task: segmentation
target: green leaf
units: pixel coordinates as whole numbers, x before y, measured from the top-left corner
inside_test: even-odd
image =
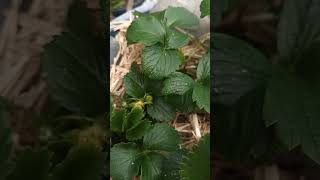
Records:
[[[142,179],[159,179],[164,158],[162,153],[166,153],[174,151],[178,148],[178,144],[180,143],[180,139],[178,133],[172,128],[165,124],[157,124],[150,130],[148,130],[144,137],[143,142],[143,147],[141,148],[137,145],[133,143],[119,144],[114,145],[111,149],[111,175],[113,179],[118,180],[131,180],[134,176],[138,176],[139,170],[141,167],[141,175]]]
[[[202,0],[200,7],[201,14],[201,18],[206,17],[204,16],[209,16],[210,14],[210,0]]]
[[[170,30],[168,29],[166,38],[166,42],[167,48],[172,49],[177,49],[182,47],[188,44],[189,40],[188,36],[182,33],[176,31]]]
[[[212,100],[221,104],[230,105],[234,104],[237,100],[248,92],[252,90],[266,85],[266,80],[269,76],[271,68],[271,64],[266,57],[262,54],[256,49],[252,47],[247,43],[243,41],[233,37],[226,35],[216,33],[216,34],[213,38],[214,43],[213,44],[213,61],[212,65],[213,71],[212,82],[214,82],[213,89],[213,96]]]
[[[173,74],[168,78],[164,81],[163,86],[162,93],[165,95],[172,95],[170,94],[179,95],[183,95],[193,87],[194,83],[193,79],[189,76],[185,74],[178,72],[177,72]]]
[[[135,43],[142,43],[146,45],[146,46],[150,46],[153,45],[157,43],[164,43],[165,29],[161,22],[158,19],[153,16],[143,16],[134,20],[127,30],[126,36],[128,43],[128,45]]]
[[[264,153],[263,151],[268,151],[270,154],[272,150],[267,147],[271,144],[269,140],[273,135],[272,128],[269,132],[265,126],[263,118],[263,108],[265,92],[265,88],[260,88],[249,92],[238,100],[233,106],[226,106],[219,104],[213,104],[215,121],[214,120],[215,134],[215,138],[213,146],[216,152],[222,155],[226,160],[243,162],[247,162],[251,157],[256,158],[262,158],[256,156],[257,152],[252,152],[258,150],[257,148],[253,150],[256,145],[261,147],[258,156]],[[231,147],[238,147],[236,148],[229,148]]]
[[[114,145],[111,149],[110,156],[111,157],[110,162],[110,170],[112,178],[112,179],[117,180],[132,180],[134,176],[138,175],[140,165],[138,159],[139,155],[141,151],[136,144],[132,143],[121,143],[123,144],[118,144]]]
[[[144,116],[144,111],[142,108],[138,107],[133,107],[129,113],[128,113],[126,109],[123,108],[119,109],[115,109],[112,114],[111,119],[111,130],[115,132],[125,132],[135,127],[140,123]],[[135,131],[134,131],[130,133],[140,133]]]
[[[196,105],[193,101],[192,97],[193,91],[193,89],[191,89],[182,95],[171,95],[165,96],[166,103],[167,102],[177,111],[187,113],[194,111],[196,107]]]
[[[11,157],[13,151],[11,137],[11,133],[9,127],[9,123],[8,114],[6,109],[0,98],[0,143],[1,141],[0,148],[0,171],[1,177],[0,175],[0,180],[3,180],[7,174],[10,171],[9,166],[10,168],[9,160]]]
[[[106,71],[105,59],[106,59],[105,55],[100,52],[98,46],[98,42],[86,41],[80,39],[72,33],[63,33],[63,34],[55,37],[49,44],[45,45],[42,60],[42,65],[43,71],[46,75],[50,94],[57,103],[67,109],[75,113],[78,113],[82,115],[95,116],[101,115],[105,113],[107,108],[107,100],[106,96],[107,88],[107,82],[105,73]]]
[[[153,16],[161,22],[165,19],[164,18],[165,10],[161,10],[163,11],[154,12],[149,15],[152,15]]]
[[[19,156],[15,166],[15,168],[7,178],[7,180],[20,180],[24,179],[41,180],[47,180],[48,178],[48,174],[50,166],[50,154],[48,150],[32,151],[31,149],[27,149]]]
[[[180,173],[180,165],[183,158],[186,155],[187,151],[187,150],[178,149],[178,150],[174,152],[169,154],[169,155],[163,162],[162,169],[161,180],[181,180]]]
[[[171,6],[167,8],[164,17],[166,18],[167,26],[174,26],[182,28],[189,28],[197,26],[199,23],[199,19],[192,13],[186,9],[182,7],[171,7]]]
[[[318,1],[314,0],[297,1],[291,0],[285,0],[284,3],[282,12],[280,20],[278,26],[278,49],[281,56],[287,57],[286,60],[291,61],[295,59],[296,55],[301,49],[308,48],[311,43],[315,40],[319,40],[320,36],[320,26],[317,19],[315,17],[320,17],[320,5]]]
[[[320,119],[320,113],[318,109],[320,105],[320,98],[319,93],[320,91],[319,76],[317,76],[316,81],[313,79],[303,78],[281,67],[277,66],[274,69],[272,78],[270,79],[265,98],[264,111],[264,118],[266,121],[267,126],[275,125],[276,132],[280,139],[290,150],[299,146],[301,146],[304,153],[316,162],[320,164],[320,136],[319,132],[320,126],[319,117]]]
[[[152,127],[151,122],[144,120],[145,121],[141,121],[140,123],[133,127],[127,130],[126,134],[126,138],[131,141],[137,140],[142,138],[151,128]]]
[[[146,80],[145,82],[146,94],[148,94],[154,96],[162,96],[161,90],[158,89],[162,89],[163,83],[162,85],[163,81],[161,80],[150,79],[146,77],[145,76]]]
[[[141,121],[144,116],[144,110],[140,107],[133,107],[129,113],[128,114],[126,118],[125,125],[124,123],[123,129],[124,131],[131,128],[132,127],[133,127],[141,122]]]
[[[166,49],[158,45],[148,47],[144,48],[141,55],[142,59],[142,65],[144,74],[151,78],[152,79],[161,79],[167,77],[178,69],[180,64],[181,64],[182,58],[178,50],[174,50]]]
[[[126,117],[126,113],[127,113],[125,109],[121,108],[122,109],[114,109],[114,110],[111,115],[111,121],[110,126],[111,124],[111,130],[115,132],[123,132],[123,125]]]
[[[154,97],[153,104],[147,106],[147,113],[153,118],[160,121],[167,121],[172,120],[176,117],[176,113],[175,112],[169,104],[164,101],[163,97]]]
[[[210,79],[210,53],[205,55],[204,55],[200,61],[197,68],[197,80],[201,81],[205,81]]]
[[[166,124],[159,124],[159,123],[155,125],[153,129],[148,132],[144,137],[143,141],[143,145],[144,149],[159,151],[166,151],[171,152],[177,150],[180,139],[179,135],[176,130]]]
[[[141,179],[152,180],[159,180],[161,173],[162,163],[164,159],[165,158],[161,155],[160,154],[151,152],[144,156],[142,161],[141,164]]]
[[[198,180],[200,179],[205,180],[209,180],[210,178],[210,135],[205,135],[207,136],[202,137],[197,147],[194,148],[193,152],[191,152],[183,162],[183,164],[181,168],[181,175],[182,179],[189,180]]]
[[[196,83],[194,86],[193,91],[192,97],[193,99],[196,103],[200,109],[204,109],[208,112],[210,113],[210,84],[205,83],[205,84]]]
[[[126,93],[132,97],[136,98],[140,98],[144,97],[145,93],[145,80],[144,76],[140,73],[138,66],[135,62],[131,66],[130,72],[125,75],[124,80],[125,89]]]
[[[78,180],[100,180],[102,171],[104,166],[104,162],[106,158],[105,153],[102,153],[99,148],[91,144],[85,144],[77,146],[71,149],[65,160],[60,164],[56,166],[53,170],[51,180],[77,179]]]

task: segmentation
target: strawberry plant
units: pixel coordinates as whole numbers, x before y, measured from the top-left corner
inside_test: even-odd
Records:
[[[11,120],[11,108],[17,108],[13,105],[7,109],[4,103],[0,102],[0,180],[19,180],[23,179],[42,180],[69,180],[73,179],[82,180],[99,180],[108,176],[107,156],[108,152],[108,134],[106,118],[107,110],[107,98],[106,94],[107,90],[106,70],[107,64],[106,45],[104,36],[95,30],[95,19],[91,12],[83,1],[77,0],[70,7],[68,14],[66,31],[54,37],[52,41],[45,45],[41,62],[43,72],[47,80],[50,98],[48,109],[37,116],[33,121],[39,125],[38,133],[35,139],[35,144],[21,145],[19,143],[9,129],[9,120]]]
[[[23,179],[44,180],[97,180],[110,178],[109,169],[113,180],[133,179],[138,176],[142,179],[150,180],[157,179],[165,180],[184,179],[209,179],[209,135],[204,136],[196,146],[190,151],[180,148],[181,139],[177,131],[166,122],[175,119],[177,113],[210,113],[209,96],[210,78],[209,54],[205,54],[198,62],[194,73],[188,73],[182,65],[187,62],[180,49],[189,43],[189,38],[186,34],[179,32],[180,28],[186,28],[198,25],[198,19],[184,8],[178,7],[171,7],[164,11],[138,17],[129,28],[127,36],[129,43],[144,43],[145,47],[142,54],[143,64],[132,64],[130,72],[124,78],[126,93],[119,104],[114,102],[117,97],[107,99],[107,69],[106,40],[103,32],[99,34],[94,30],[95,24],[91,12],[83,1],[76,0],[69,9],[66,31],[53,37],[52,41],[44,46],[41,66],[48,85],[50,100],[47,110],[37,116],[39,127],[35,142],[32,146],[23,146],[18,148],[9,127],[10,112],[0,100],[0,180],[19,180]],[[190,168],[199,168],[201,174],[189,174]],[[109,134],[108,127],[112,132],[111,143],[109,143]],[[156,34],[152,31],[157,30],[160,34]]]
[[[112,143],[110,165],[112,178],[118,180],[132,180],[135,176],[141,179],[154,180],[159,179],[163,180],[186,179],[210,179],[209,163],[210,159],[209,136],[204,137],[197,148],[189,152],[180,147],[181,140],[177,130],[165,123],[176,118],[177,112],[184,113],[204,112],[210,114],[210,53],[205,54],[199,61],[193,74],[186,72],[183,66],[187,61],[180,49],[189,43],[190,37],[181,30],[196,27],[199,23],[198,18],[183,7],[169,7],[163,11],[147,14],[134,13],[135,18],[127,30],[126,37],[128,45],[139,43],[144,45],[141,55],[141,64],[133,63],[129,72],[124,77],[125,94],[118,103],[111,102],[112,108],[111,119]],[[187,174],[195,166],[201,168],[201,176],[195,173]],[[204,2],[201,9],[208,8],[208,2]],[[209,13],[207,9],[203,11],[203,17]]]
[[[251,157],[258,158],[260,154],[265,154],[276,146],[284,147],[289,150],[298,149],[315,162],[320,163],[319,129],[320,129],[318,108],[320,100],[318,95],[319,90],[319,39],[320,25],[313,17],[319,16],[319,0],[298,1],[285,0],[278,25],[277,51],[273,62],[260,50],[243,40],[229,35],[216,33],[213,39],[213,79],[214,85],[213,92],[214,96],[212,100],[215,105],[216,121],[216,141],[216,150],[228,157],[234,159],[247,159]],[[233,145],[236,149],[230,149]]]

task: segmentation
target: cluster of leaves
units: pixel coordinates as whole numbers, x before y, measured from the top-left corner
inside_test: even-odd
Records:
[[[152,108],[148,110],[149,114],[156,119],[161,120],[161,116],[165,116],[165,114],[154,114],[161,111],[156,108],[157,101],[164,102],[160,97],[165,96],[170,99],[169,95],[177,99],[173,101],[182,105],[185,103],[190,107],[195,101],[199,108],[204,108],[208,113],[210,109],[210,102],[208,98],[210,93],[210,84],[209,77],[210,73],[209,58],[209,54],[201,60],[197,70],[197,76],[195,81],[187,74],[179,71],[179,66],[185,62],[184,57],[179,49],[188,44],[189,40],[188,36],[176,30],[176,28],[187,28],[194,27],[199,24],[198,18],[184,8],[180,7],[170,7],[165,10],[148,15],[141,16],[134,20],[126,32],[127,40],[129,45],[135,43],[143,43],[145,47],[142,52],[141,56],[142,60],[142,70],[141,75],[137,75],[134,71],[126,77],[125,80],[127,94],[135,98],[140,98],[147,93],[152,96],[155,96],[155,102]],[[133,76],[140,76],[138,84],[139,88],[135,89],[135,80]],[[150,80],[153,85],[155,84],[160,87],[150,87]],[[186,106],[177,106],[181,108]],[[166,113],[173,115],[175,113]],[[171,107],[169,105],[165,107]]]
[[[107,59],[105,39],[96,36],[94,32],[94,19],[84,1],[75,1],[70,8],[67,21],[68,31],[56,36],[55,36],[51,42],[44,46],[42,61],[42,69],[46,76],[53,107],[49,107],[50,110],[39,117],[41,121],[40,133],[35,146],[31,148],[15,149],[12,140],[12,136],[7,125],[9,120],[6,116],[7,112],[2,104],[0,104],[0,170],[0,180],[19,180],[23,179],[42,180],[68,180],[72,179],[83,180],[100,180],[108,171],[106,167],[108,145],[107,144],[107,123],[105,117],[107,110],[107,84],[106,75]]]
[[[320,102],[319,92],[320,88],[319,74],[320,26],[314,17],[319,16],[320,0],[307,0],[305,1],[285,1],[278,27],[278,59],[272,65],[265,55],[247,43],[234,37],[228,35],[216,33],[213,39],[213,67],[214,95],[213,102],[216,106],[216,132],[215,136],[218,150],[227,156],[239,158],[248,153],[254,152],[257,143],[262,140],[264,144],[270,144],[267,137],[274,133],[277,139],[290,150],[298,148],[314,161],[320,164],[320,121],[320,115],[318,109]],[[247,146],[237,152],[226,150],[232,146],[231,142],[240,142],[245,143],[235,147]],[[225,139],[230,137],[234,139],[229,141]],[[265,151],[271,150],[264,146]]]
[[[189,155],[187,151],[179,149],[179,145],[181,141],[177,131],[165,123],[156,123],[145,116],[143,105],[150,103],[150,96],[146,96],[145,101],[139,100],[128,105],[126,103],[118,109],[118,107],[112,108],[111,123],[111,130],[113,133],[113,145],[111,149],[110,169],[112,178],[118,180],[131,180],[135,177],[140,176],[141,179],[150,179],[173,180],[188,179],[192,180],[201,177],[204,179],[209,179],[210,175],[209,167],[210,159],[210,148],[209,146],[210,142],[209,135],[202,138],[200,144]],[[189,171],[195,166],[202,169],[199,171]]]
[[[108,175],[108,135],[106,117],[108,104],[106,95],[107,90],[107,56],[105,52],[105,39],[95,36],[92,31],[94,26],[91,15],[84,2],[79,0],[71,6],[67,23],[68,31],[56,36],[44,48],[42,63],[42,69],[46,76],[50,94],[54,108],[45,116],[40,117],[44,120],[40,130],[39,143],[34,147],[16,151],[13,145],[11,134],[8,127],[8,114],[4,105],[0,102],[0,180],[19,180],[23,179],[44,180],[98,180]],[[157,120],[164,121],[170,120],[175,114],[175,108],[170,109],[171,105],[167,102],[170,98],[158,92],[154,85],[163,83],[164,79],[152,78],[142,73],[137,65],[132,65],[132,69],[125,79],[126,89],[128,93],[127,98],[120,107],[113,108],[113,103],[110,103],[111,121],[111,130],[119,137],[114,142],[125,140],[125,142],[115,144],[111,150],[111,166],[114,179],[128,179],[140,174],[143,179],[180,179],[181,161],[186,169],[195,163],[203,164],[209,169],[209,136],[204,137],[194,151],[188,153],[178,148],[180,138],[174,129],[163,123],[156,123]],[[204,67],[209,61],[208,56],[201,60],[202,65],[198,69],[197,78],[188,89],[192,94],[177,96],[173,93],[172,98],[182,99],[174,102],[182,104],[187,100],[184,107],[194,106],[194,100],[201,108],[204,101],[192,97],[198,86],[205,86],[208,80],[208,73],[210,69]],[[175,40],[170,40],[171,48],[163,46],[161,51],[170,51],[170,54],[179,54],[179,59],[170,58],[179,61],[181,56],[177,49],[181,44]],[[201,169],[201,175],[191,176],[184,171],[182,178],[189,179],[201,177],[209,180],[209,170]],[[170,23],[184,23],[178,19]],[[155,43],[151,48],[157,49]],[[182,159],[190,153],[189,158]]]
[[[129,45],[135,43],[143,43],[145,46],[141,54],[142,62],[141,66],[137,64],[133,63],[129,73],[125,75],[124,82],[126,94],[121,100],[121,103],[115,103],[111,101],[111,130],[113,134],[110,165],[112,178],[116,180],[131,180],[138,176],[142,179],[180,180],[181,179],[210,179],[209,136],[204,137],[194,151],[188,153],[186,150],[179,149],[179,145],[181,141],[177,131],[164,122],[172,120],[176,117],[177,111],[186,113],[196,111],[197,107],[210,112],[210,102],[209,98],[210,88],[210,54],[205,55],[200,61],[198,65],[195,79],[181,70],[179,66],[185,62],[184,57],[180,51],[180,48],[188,44],[189,40],[188,36],[180,32],[175,28],[187,28],[196,26],[199,22],[198,18],[184,8],[180,7],[170,7],[165,10],[147,15],[135,13],[137,16],[129,27],[126,35]],[[204,4],[202,8],[207,8]],[[203,12],[204,16],[208,12]],[[199,171],[194,169],[202,169]]]

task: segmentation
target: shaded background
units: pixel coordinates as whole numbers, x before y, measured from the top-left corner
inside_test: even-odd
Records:
[[[223,129],[224,125],[222,117],[219,125],[215,123],[213,118],[213,130],[212,135],[214,144],[215,138],[220,139],[219,143],[214,145],[213,162],[215,179],[218,180],[318,180],[320,177],[320,169],[318,165],[312,161],[297,149],[291,152],[284,149],[278,149],[279,145],[276,139],[272,136],[273,132],[268,130],[270,136],[264,139],[260,137],[251,137],[243,138],[250,133],[240,128],[250,126],[242,119],[237,119],[235,128],[231,130],[234,133],[226,133],[232,128],[225,125],[227,129]],[[277,26],[282,8],[283,0],[243,0],[235,1],[230,0],[225,3],[229,6],[222,17],[215,16],[211,17],[213,21],[212,25],[215,32],[225,33],[246,41],[251,45],[259,50],[271,60],[277,58]],[[257,157],[248,157],[249,144],[252,145],[251,139],[257,140],[256,145],[262,149],[266,148],[265,155],[257,154],[263,158],[253,159]],[[239,103],[239,109],[235,112],[240,116],[245,113],[241,106],[245,106]],[[213,16],[225,10],[216,8],[216,12],[212,12]],[[216,118],[214,110],[212,116]],[[221,152],[225,152],[224,156]]]

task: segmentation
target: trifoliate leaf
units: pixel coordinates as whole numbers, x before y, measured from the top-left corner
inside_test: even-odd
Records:
[[[142,57],[142,65],[144,74],[148,76],[149,78],[154,79],[161,79],[165,77],[167,77],[178,69],[183,57],[180,55],[178,50],[174,50],[166,49],[158,45],[154,45],[154,46],[147,47],[143,49],[141,57]]]
[[[62,180],[66,179],[87,180],[100,180],[102,171],[104,166],[104,162],[106,158],[105,153],[102,153],[99,148],[91,144],[84,144],[78,146],[71,149],[65,160],[60,164],[56,166],[53,170],[51,180]]]
[[[132,143],[125,143],[121,144],[117,144],[115,145],[111,148],[110,157],[111,157],[110,162],[110,170],[112,178],[112,179],[119,180],[132,180],[134,176],[138,175],[140,165],[138,162],[139,155],[141,151],[136,144]]]
[[[209,16],[210,14],[210,0],[202,0],[200,7],[201,14],[201,18],[206,17],[204,16]]]
[[[196,107],[196,105],[193,101],[192,97],[193,89],[191,89],[182,95],[171,95],[165,96],[166,103],[167,101],[176,111],[181,112],[188,113],[194,111]]]
[[[182,7],[171,7],[171,6],[167,8],[165,13],[164,18],[166,18],[167,26],[174,26],[182,28],[191,28],[197,26],[199,23],[199,19],[192,13],[186,9]]]
[[[265,85],[271,69],[271,64],[265,56],[256,49],[252,47],[247,43],[243,41],[233,37],[226,35],[216,33],[213,39],[213,61],[212,65],[213,71],[212,82],[214,82],[213,87],[213,96],[212,100],[217,103],[220,103],[226,105],[231,105],[235,103],[241,97],[250,91]]]
[[[318,108],[320,105],[320,98],[319,94],[320,90],[319,75],[314,79],[303,78],[288,70],[278,66],[274,68],[273,75],[269,82],[266,93],[264,108],[264,118],[266,121],[267,126],[275,125],[276,132],[280,139],[290,150],[299,146],[301,146],[303,152],[313,160],[318,163],[320,163],[320,136],[319,132],[320,124],[319,120],[320,116]]]
[[[146,46],[150,46],[155,44],[158,43],[164,43],[165,29],[161,22],[156,18],[152,16],[143,16],[134,20],[132,23],[129,27],[126,34],[127,40],[129,45],[135,43],[142,43],[146,45]]]
[[[174,129],[170,127],[166,124],[157,124],[150,130],[148,130],[144,137],[143,142],[143,147],[141,148],[137,145],[133,143],[120,144],[116,144],[111,150],[111,173],[112,179],[119,180],[131,180],[135,176],[141,175],[141,179],[159,179],[161,174],[161,170],[163,163],[164,157],[162,153],[168,153],[176,150],[180,141],[179,135]],[[141,174],[138,174],[140,168],[141,170]]]
[[[135,63],[134,62],[131,66],[130,72],[125,75],[124,80],[125,89],[126,93],[132,97],[138,98],[142,98],[145,94],[145,79],[141,73],[140,72],[137,64]]]
[[[143,159],[141,162],[141,179],[159,180],[161,173],[162,163],[164,159],[165,158],[161,155],[157,153],[152,152],[147,154],[142,157]]]
[[[151,128],[152,126],[150,121],[149,121],[143,120],[145,121],[141,121],[140,123],[133,127],[127,130],[126,134],[126,138],[131,141],[137,140],[142,138]]]
[[[167,103],[164,101],[163,97],[155,97],[153,101],[153,104],[147,106],[147,113],[153,118],[160,121],[167,121],[171,120],[175,118],[176,114],[172,107]]]
[[[171,152],[177,150],[180,139],[179,135],[176,130],[166,124],[156,124],[153,129],[152,129],[144,136],[143,143],[143,147],[146,149],[151,150],[162,151],[166,151]]]
[[[197,70],[197,80],[200,81],[205,81],[210,79],[210,53],[205,55],[201,58],[201,59],[198,65]]]
[[[24,179],[41,180],[47,180],[48,178],[48,174],[50,166],[50,154],[48,150],[32,151],[31,149],[27,149],[19,156],[14,169],[8,177],[7,180],[20,180]]]
[[[65,108],[75,113],[91,116],[96,116],[104,114],[107,108],[107,100],[106,96],[107,88],[107,82],[105,73],[106,71],[106,59],[105,54],[101,53],[98,47],[98,42],[89,41],[82,40],[73,34],[71,33],[63,33],[63,34],[55,37],[53,41],[46,45],[44,47],[42,62],[43,70],[47,77],[50,95],[52,95],[53,99]]]
[[[166,41],[167,48],[172,49],[177,49],[182,47],[186,45],[187,43],[188,45],[189,40],[188,36],[182,33],[176,31],[170,30],[168,28],[167,32]]]
[[[200,109],[205,109],[206,111],[210,113],[210,84],[206,83],[197,83],[194,85],[192,97],[193,99],[196,103]]]
[[[13,148],[12,147],[11,135],[9,127],[9,122],[8,115],[3,103],[1,102],[1,98],[0,101],[0,143],[1,141],[0,148],[0,175],[1,173],[0,180],[6,179],[5,178],[5,177],[10,170],[9,167],[10,167],[9,163],[9,159],[11,158]]]
[[[124,131],[131,128],[132,127],[137,126],[135,125],[139,124],[144,116],[144,112],[143,108],[139,107],[133,107],[129,113],[128,114],[126,118],[126,122],[125,120],[123,128]]]
[[[127,113],[125,109],[114,109],[114,110],[111,115],[111,124],[110,122],[111,127],[111,131],[118,132],[123,132],[123,125],[126,117],[126,113]]]
[[[211,136],[207,135],[203,137],[202,137],[197,147],[194,148],[193,152],[190,153],[183,162],[181,169],[181,175],[182,179],[189,180],[209,180],[210,178],[210,137]]]
[[[164,81],[163,86],[162,93],[165,95],[183,95],[193,87],[194,83],[193,79],[189,76],[185,74],[178,72],[177,72],[173,74],[168,78]]]

